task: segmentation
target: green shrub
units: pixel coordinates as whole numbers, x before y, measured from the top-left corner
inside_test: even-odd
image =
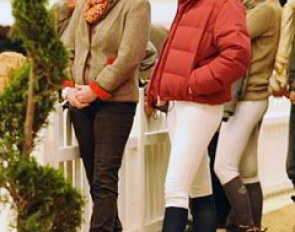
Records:
[[[61,173],[48,166],[40,166],[34,159],[27,156],[22,156],[16,152],[16,154],[12,154],[9,160],[0,160],[1,167],[2,171],[0,177],[0,185],[8,191],[13,201],[13,207],[17,213],[17,221],[16,226],[18,232],[30,232],[34,231],[43,232],[71,232],[75,231],[80,227],[82,220],[82,207],[84,200],[79,191],[74,189],[69,182],[64,179]]]
[[[15,18],[15,30],[18,38],[22,40],[28,54],[28,62],[19,70],[11,74],[10,83],[0,95],[0,188],[5,188],[13,201],[13,207],[17,213],[17,220],[15,224],[18,232],[75,232],[80,227],[82,220],[82,210],[84,203],[84,199],[79,191],[73,188],[58,171],[48,166],[41,166],[30,155],[34,147],[38,131],[47,124],[48,116],[53,109],[58,96],[57,92],[61,87],[61,82],[68,78],[65,71],[68,60],[66,51],[54,30],[53,17],[47,10],[47,0],[13,0],[12,5]]]

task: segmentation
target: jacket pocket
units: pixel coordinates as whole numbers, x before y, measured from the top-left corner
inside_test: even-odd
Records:
[[[160,96],[165,97],[173,98],[178,99],[187,98],[188,94],[188,78],[181,76],[173,74],[172,74],[167,73],[163,74],[160,85]]]

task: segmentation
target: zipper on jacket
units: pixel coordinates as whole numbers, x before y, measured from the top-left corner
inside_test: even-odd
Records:
[[[200,60],[197,62],[198,57],[199,53],[200,46],[196,51],[195,56],[193,60],[193,70],[191,71],[194,71],[194,69],[198,68],[200,64],[201,60]],[[217,2],[216,0],[212,8],[213,9],[216,7],[217,3]],[[206,21],[206,27],[208,23],[208,22],[210,19],[208,19],[207,23]],[[201,42],[203,38],[202,36],[202,39],[199,41]],[[208,17],[210,18],[210,16]]]
[[[163,60],[163,58],[165,58],[165,62],[163,61],[163,63],[158,65],[155,70],[155,73],[157,73],[159,66],[162,65],[160,72],[160,75],[162,75],[162,73],[166,64],[167,60],[166,59],[168,55],[167,46],[172,41],[177,29],[180,22],[183,16],[183,13],[187,8],[189,4],[190,3],[187,3],[181,8],[178,7],[175,18],[174,19],[172,25],[171,31],[169,36],[165,43],[164,47],[163,52],[159,58],[159,60]],[[157,99],[161,100],[159,95],[160,91],[160,87],[161,79],[159,76],[159,84],[156,88]],[[164,53],[165,50],[165,54]],[[165,57],[163,56],[165,55]],[[152,83],[151,84],[152,86]]]

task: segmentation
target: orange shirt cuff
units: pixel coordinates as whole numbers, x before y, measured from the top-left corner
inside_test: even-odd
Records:
[[[65,87],[69,87],[74,88],[75,86],[75,82],[71,80],[64,80],[63,83],[64,88]]]
[[[112,95],[101,87],[94,81],[90,81],[89,85],[91,89],[98,97],[99,98],[103,100],[107,100],[112,97]]]

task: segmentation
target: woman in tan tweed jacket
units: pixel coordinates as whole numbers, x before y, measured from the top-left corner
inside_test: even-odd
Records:
[[[150,3],[146,0],[87,0],[79,2],[75,10],[66,33],[63,38],[64,42],[69,49],[72,62],[72,80],[64,85],[70,87],[65,95],[70,104],[70,115],[74,126],[91,191],[93,203],[93,211],[90,228],[90,232],[104,232],[123,231],[116,219],[117,211],[118,185],[118,172],[121,166],[124,149],[132,127],[138,96],[138,67],[144,56],[149,38],[150,18]]]

